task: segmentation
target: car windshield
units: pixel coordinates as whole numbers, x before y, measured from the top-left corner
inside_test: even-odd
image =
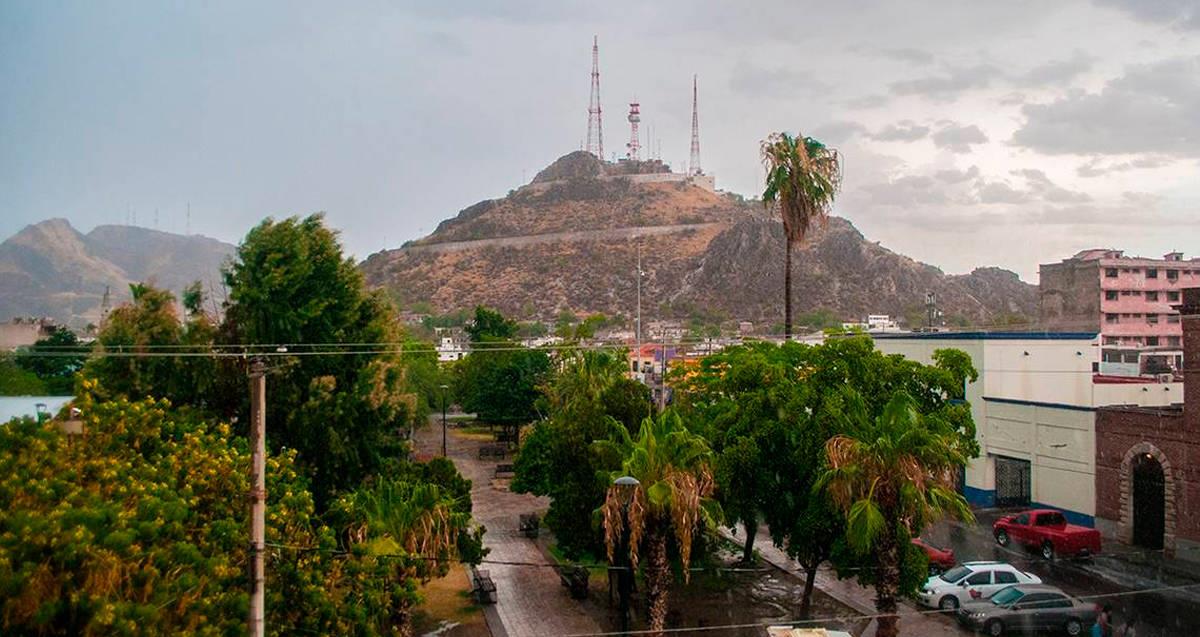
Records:
[[[1009,606],[1024,596],[1024,593],[1015,587],[1011,587],[1002,590],[994,594],[991,599],[993,604],[999,606]]]
[[[967,566],[959,566],[942,574],[940,577],[943,581],[950,583],[955,583],[972,573],[972,572]]]

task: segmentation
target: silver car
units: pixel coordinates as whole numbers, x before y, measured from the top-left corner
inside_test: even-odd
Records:
[[[961,605],[956,615],[959,623],[972,630],[993,636],[999,636],[1008,633],[1065,632],[1073,637],[1082,635],[1095,623],[1098,612],[1094,604],[1081,602],[1057,588],[1041,584],[1019,584],[1002,589],[986,600]]]

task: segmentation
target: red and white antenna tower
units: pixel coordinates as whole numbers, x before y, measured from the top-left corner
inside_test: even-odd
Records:
[[[700,161],[700,150],[698,124],[698,115],[697,82],[695,74],[693,80],[693,101],[691,142],[689,166],[689,175],[700,175],[702,172]]]
[[[588,112],[588,126],[586,150],[603,161],[604,155],[600,98],[600,91],[598,61],[598,37],[594,36],[592,55],[591,90]]]
[[[631,127],[631,140],[627,145],[627,157],[631,160],[639,160],[640,148],[639,136],[640,106],[639,102],[632,102],[630,106],[628,117]]]

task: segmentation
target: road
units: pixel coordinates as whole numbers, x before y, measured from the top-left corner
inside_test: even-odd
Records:
[[[1184,591],[1166,591],[1129,594],[1133,591],[1157,588],[1178,582],[1155,582],[1140,578],[1132,578],[1128,572],[1120,572],[1119,564],[1111,560],[1058,560],[1047,562],[1037,555],[1015,546],[998,547],[990,533],[993,520],[1009,512],[997,510],[976,511],[978,519],[976,524],[942,522],[922,535],[940,547],[952,547],[959,561],[982,560],[1004,561],[1040,577],[1046,583],[1056,586],[1073,595],[1102,604],[1112,603],[1116,627],[1121,628],[1129,617],[1135,617],[1136,637],[1179,637],[1200,635],[1200,587]],[[1116,545],[1110,550],[1130,550]]]

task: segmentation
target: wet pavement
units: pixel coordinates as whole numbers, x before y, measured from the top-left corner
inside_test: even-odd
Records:
[[[1138,556],[1139,549],[1106,540],[1101,556],[1090,559],[1057,559],[1051,562],[1018,546],[1001,547],[995,543],[991,530],[992,521],[1013,510],[986,509],[976,511],[977,523],[942,522],[924,533],[923,537],[938,546],[952,548],[958,561],[993,560],[1006,562],[1038,576],[1045,582],[1087,601],[1113,605],[1115,634],[1120,637],[1127,620],[1134,617],[1137,637],[1179,637],[1200,635],[1200,586],[1183,589],[1175,588],[1200,582],[1200,578],[1191,580],[1150,568],[1139,568],[1129,562],[1134,557],[1158,557],[1153,555]]]

